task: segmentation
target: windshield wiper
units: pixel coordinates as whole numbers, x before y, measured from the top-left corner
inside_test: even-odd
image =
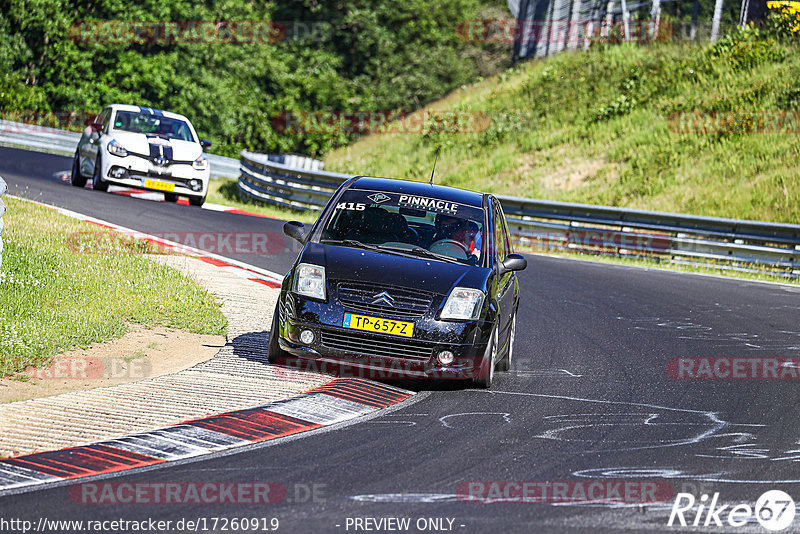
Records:
[[[385,247],[381,245],[367,244],[357,240],[349,239],[340,240],[336,239],[324,239],[320,242],[331,244],[341,245],[358,248],[379,252],[387,252],[414,257],[404,249],[397,249],[393,247]]]
[[[394,247],[381,247],[379,248],[392,250],[401,251],[414,256],[425,256],[444,261],[452,263],[460,263],[457,259],[446,255],[436,253],[424,248],[420,247],[415,247],[411,249],[402,249]]]
[[[452,263],[460,263],[457,259],[444,255],[433,252],[421,247],[415,247],[411,249],[381,245],[367,244],[357,240],[349,239],[340,240],[338,239],[324,239],[320,242],[331,244],[336,244],[376,251],[393,253],[409,257],[418,257],[422,255],[436,259]]]
[[[321,239],[320,242],[332,244],[336,244],[365,249],[379,251],[380,249],[376,245],[366,244],[360,241],[351,239]]]

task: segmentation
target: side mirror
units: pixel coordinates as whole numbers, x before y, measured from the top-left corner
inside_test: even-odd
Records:
[[[302,244],[305,240],[306,234],[303,223],[296,221],[291,221],[284,224],[283,229],[285,235],[291,238],[296,240]]]
[[[525,257],[516,253],[512,253],[507,255],[505,260],[501,264],[500,270],[501,274],[511,271],[519,271],[524,270],[527,266],[527,261]]]
[[[212,145],[211,141],[202,139],[201,138],[200,143],[201,147],[205,150],[206,149],[212,146]]]

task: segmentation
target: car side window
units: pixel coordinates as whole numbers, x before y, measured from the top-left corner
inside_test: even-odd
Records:
[[[496,259],[499,261],[504,261],[507,254],[507,248],[506,237],[504,233],[504,220],[501,209],[500,210],[496,201],[493,201],[493,223],[494,239],[496,254]]]
[[[102,113],[100,119],[100,123],[103,125],[102,130],[104,133],[108,133],[110,126],[110,122],[111,108],[106,108]]]
[[[95,124],[103,125],[103,111],[102,111],[96,116],[95,116],[92,122]]]

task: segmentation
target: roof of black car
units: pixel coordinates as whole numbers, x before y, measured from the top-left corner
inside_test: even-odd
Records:
[[[349,185],[349,189],[359,189],[391,192],[439,199],[477,207],[483,207],[483,193],[476,192],[452,187],[406,180],[362,176],[357,178]]]

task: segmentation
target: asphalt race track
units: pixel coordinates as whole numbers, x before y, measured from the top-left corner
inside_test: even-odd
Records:
[[[403,523],[387,523],[387,518],[409,518],[409,528],[394,531],[516,532],[681,531],[666,525],[676,493],[718,495],[719,504],[754,504],[765,491],[779,489],[800,498],[800,397],[797,380],[741,379],[678,380],[668,375],[668,362],[674,358],[800,357],[800,288],[528,255],[530,267],[519,276],[523,293],[512,372],[498,374],[492,391],[473,390],[453,383],[404,383],[400,386],[421,391],[412,401],[367,420],[227,454],[109,478],[102,482],[153,483],[180,482],[277,482],[287,488],[286,498],[275,504],[85,504],[65,485],[0,497],[0,516],[28,519],[118,519],[205,520],[209,532],[224,532],[219,523],[213,531],[212,518],[279,518],[278,532],[347,532],[386,531]],[[70,167],[70,158],[0,148],[0,172],[13,194],[64,207],[140,231],[280,232],[282,222],[72,188],[58,177]],[[631,496],[624,504],[550,497],[543,502],[503,502],[503,495],[491,492],[515,482],[570,481],[569,491],[592,482],[631,488],[652,484],[669,495],[661,505]],[[287,238],[284,251],[266,256],[241,255],[234,258],[277,272],[285,272],[297,251]],[[744,527],[715,527],[712,519],[709,527],[695,526],[692,531],[725,532],[768,532],[754,520]],[[696,507],[684,515],[689,523],[695,519]]]

